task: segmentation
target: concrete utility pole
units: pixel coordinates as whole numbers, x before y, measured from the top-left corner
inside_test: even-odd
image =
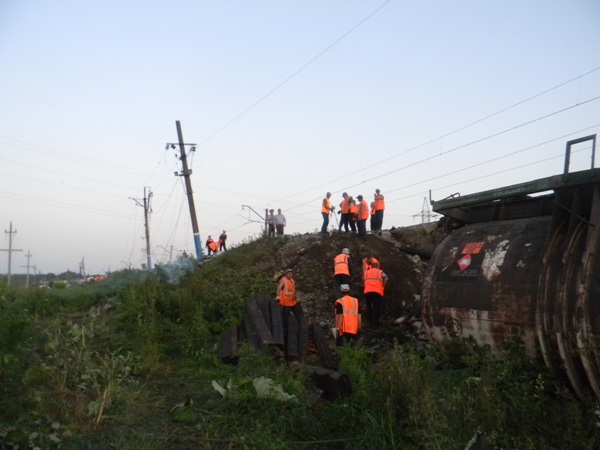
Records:
[[[85,268],[84,257],[82,257],[81,262],[79,264],[80,275],[83,277],[85,277]]]
[[[29,277],[30,271],[28,270],[32,267],[36,267],[30,265],[30,259],[33,255],[30,254],[30,250],[27,251],[29,252],[25,255],[27,259],[27,265],[25,266],[20,266],[22,267],[26,267],[27,271],[26,278],[26,282],[25,287],[28,288],[29,286]]]
[[[137,199],[133,199],[138,205],[143,207],[144,211],[145,225],[146,254],[147,256],[147,271],[152,271],[152,263],[150,243],[149,218],[149,213],[151,212],[150,201],[152,194],[149,187],[144,187],[144,198],[142,203]]]
[[[185,151],[185,146],[187,145],[191,146],[189,151],[195,151],[195,144],[185,144],[183,138],[180,121],[176,121],[176,125],[178,136],[178,143],[180,151],[180,159],[182,162],[183,169],[181,173],[175,173],[176,176],[183,176],[185,181],[186,191],[192,224],[194,241],[197,259],[202,260],[204,256],[200,239],[199,229],[196,214],[190,176],[192,172],[188,167],[186,154]],[[167,147],[175,148],[175,144],[167,144]]]
[[[17,233],[16,228],[13,232],[12,223],[11,221],[9,231],[5,230],[5,233],[9,234],[9,249],[0,249],[0,251],[8,251],[8,261],[7,282],[7,286],[10,287],[11,283],[11,274],[12,256],[12,252],[21,251],[23,249],[12,249],[12,240],[13,234]]]

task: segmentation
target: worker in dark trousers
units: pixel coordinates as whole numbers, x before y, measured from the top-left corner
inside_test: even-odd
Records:
[[[375,216],[374,221],[375,229],[372,228],[371,231],[375,231],[378,232],[382,230],[383,217],[385,208],[384,196],[381,194],[379,189],[376,189],[374,196],[374,204]]]
[[[266,218],[266,222],[268,227],[268,237],[275,237],[275,220],[274,209],[270,209],[269,213]]]
[[[287,333],[289,318],[289,314],[293,313],[299,325],[304,318],[303,310],[297,300],[295,284],[293,277],[294,274],[292,269],[287,269],[285,275],[279,281],[277,289],[277,296],[282,312],[282,323],[285,334]]]
[[[366,241],[367,237],[366,222],[370,215],[370,211],[367,202],[363,199],[362,195],[358,195],[357,198],[359,202],[358,205],[359,208],[358,215],[357,225],[359,237],[362,241]]]
[[[340,205],[340,209],[337,214],[341,214],[340,219],[339,227],[339,231],[341,231],[343,226],[345,233],[349,232],[350,216],[350,202],[351,198],[345,191],[342,195],[343,199]]]
[[[212,250],[211,245],[214,241],[210,235],[209,235],[207,240],[206,241],[205,246],[207,251],[207,255],[210,256],[212,254]]]
[[[333,263],[333,267],[334,279],[336,287],[339,291],[341,284],[350,284],[350,278],[352,274],[352,270],[350,260],[350,250],[347,248],[343,248],[341,253],[334,258]]]
[[[329,216],[334,209],[334,208],[331,204],[331,199],[330,201],[331,193],[327,192],[325,197],[322,202],[321,210],[323,221],[321,230],[321,234],[328,234],[327,230],[329,222]]]
[[[371,260],[370,267],[363,273],[364,291],[367,313],[367,319],[370,324],[374,326],[378,326],[380,320],[382,308],[382,302],[385,289],[388,282],[388,277],[379,267],[379,262]]]
[[[220,245],[220,251],[225,251],[227,250],[226,243],[227,235],[225,230],[223,230],[223,231],[219,237]]]
[[[343,346],[357,339],[361,326],[361,317],[359,311],[359,304],[358,299],[350,295],[350,289],[348,284],[343,284],[340,288],[343,297],[336,300],[334,308],[335,314],[336,345]]]

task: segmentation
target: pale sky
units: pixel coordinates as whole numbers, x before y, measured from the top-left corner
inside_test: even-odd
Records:
[[[183,252],[195,253],[191,223],[182,178],[173,175],[182,169],[175,150],[164,148],[177,140],[175,121],[180,120],[185,141],[198,146],[189,157],[201,242],[227,229],[230,247],[258,234],[263,227],[245,205],[264,215],[265,208],[281,208],[287,219],[286,234],[314,232],[321,226],[320,202],[328,190],[337,206],[343,191],[370,201],[377,187],[387,198],[383,229],[420,223],[426,197],[436,201],[458,192],[463,195],[563,173],[566,141],[600,132],[600,0],[403,0],[157,1],[3,0],[0,4],[0,222],[3,250],[9,249],[9,223],[14,229],[11,273],[25,273],[27,262],[43,273],[77,271],[82,260],[87,274],[100,274],[146,263],[143,210],[136,202],[143,199],[145,186],[152,191],[150,223],[152,263],[163,263]],[[591,168],[591,147],[582,144],[572,156],[571,171]],[[8,251],[0,251],[0,273],[8,273]]]

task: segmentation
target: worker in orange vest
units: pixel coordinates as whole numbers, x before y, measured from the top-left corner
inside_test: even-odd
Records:
[[[211,239],[211,241],[209,245],[209,249],[211,250],[213,254],[217,254],[221,244],[221,242],[220,240],[216,242]]]
[[[359,237],[361,240],[365,241],[367,240],[366,221],[369,217],[369,207],[367,203],[363,198],[362,195],[358,195],[357,198],[359,200],[358,209],[358,216],[357,225]]]
[[[332,193],[327,192],[325,197],[322,202],[321,212],[323,218],[323,222],[321,230],[321,234],[328,234],[327,230],[329,222],[329,216],[335,208],[331,204],[330,198]]]
[[[207,255],[210,256],[212,252],[212,250],[211,245],[214,241],[210,235],[209,235],[206,241],[205,246],[207,251]]]
[[[341,214],[341,217],[339,225],[339,232],[344,227],[346,233],[349,232],[350,216],[350,206],[351,208],[350,202],[352,199],[345,191],[342,195],[343,199],[340,205],[340,209],[337,214]]]
[[[383,218],[385,206],[384,196],[381,194],[379,189],[376,189],[375,194],[375,199],[374,203],[375,215],[374,222],[375,228],[371,231],[381,231],[382,229]]]
[[[364,287],[364,291],[367,313],[367,319],[372,326],[377,326],[381,317],[382,301],[385,289],[388,282],[388,277],[379,267],[379,263],[371,261],[371,268],[365,271],[363,275]]]
[[[299,325],[304,318],[303,310],[297,300],[295,282],[293,278],[294,273],[292,269],[287,269],[285,275],[279,281],[277,289],[277,298],[281,307],[282,317],[282,323],[284,331],[287,332],[288,326],[288,321],[290,313],[293,313]]]
[[[336,300],[334,308],[335,314],[336,341],[336,345],[344,345],[346,342],[354,340],[358,336],[361,326],[361,317],[359,311],[359,303],[357,298],[353,297],[349,294],[350,289],[348,284],[343,284],[340,288],[342,293],[342,297]]]
[[[350,250],[347,248],[343,248],[341,253],[334,258],[333,263],[333,270],[335,283],[337,288],[340,289],[340,286],[344,284],[350,284],[350,278],[352,274],[352,270],[350,260]]]

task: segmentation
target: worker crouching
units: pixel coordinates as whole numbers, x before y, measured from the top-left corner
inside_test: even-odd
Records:
[[[359,303],[357,298],[353,297],[349,294],[350,289],[348,284],[343,284],[340,288],[343,296],[335,301],[335,324],[336,346],[343,346],[348,343],[356,340],[360,331],[361,325],[361,317],[359,311]]]

